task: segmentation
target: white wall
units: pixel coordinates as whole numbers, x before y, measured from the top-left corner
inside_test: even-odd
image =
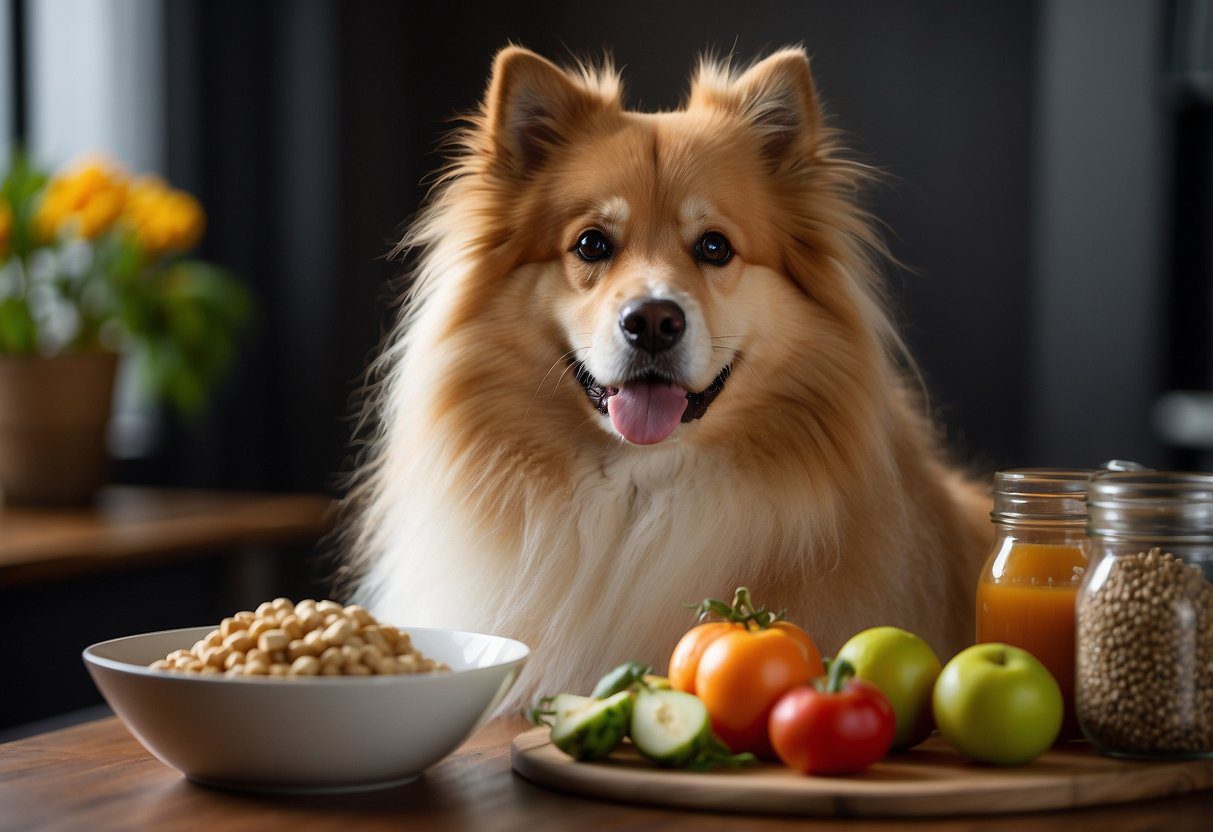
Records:
[[[161,35],[161,4],[150,0],[34,0],[28,4],[29,109],[30,149],[39,162],[55,167],[85,153],[100,152],[111,155],[135,171],[160,171],[164,163]]]

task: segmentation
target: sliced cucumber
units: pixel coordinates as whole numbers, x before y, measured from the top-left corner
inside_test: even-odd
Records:
[[[649,674],[642,677],[642,682],[651,689],[662,690],[668,690],[673,689],[668,678],[663,676]]]
[[[669,690],[642,690],[638,694],[632,716],[630,734],[635,747],[645,757],[663,766],[684,766],[713,743],[709,713],[703,702],[692,694]]]
[[[579,760],[591,760],[605,757],[616,748],[627,734],[633,710],[633,698],[630,692],[624,691],[602,700],[588,699],[586,704],[558,715],[550,735],[552,743],[558,748]]]
[[[550,711],[553,723],[575,711],[580,710],[594,701],[591,697],[582,696],[566,693],[562,693],[552,698],[546,708]]]

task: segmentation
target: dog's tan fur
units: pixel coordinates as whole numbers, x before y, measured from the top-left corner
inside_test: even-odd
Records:
[[[611,68],[564,71],[523,48],[499,52],[483,107],[456,137],[456,154],[403,245],[423,250],[403,319],[375,366],[368,414],[375,435],[351,493],[347,544],[361,599],[380,617],[406,625],[450,626],[505,634],[528,642],[535,652],[512,706],[538,691],[584,690],[601,671],[626,658],[663,666],[676,639],[693,621],[682,603],[730,593],[741,582],[770,607],[788,607],[828,654],[859,628],[889,623],[917,631],[945,657],[971,640],[974,586],[989,534],[984,499],[945,463],[931,426],[898,361],[902,348],[882,302],[877,271],[882,248],[856,198],[868,171],[845,155],[820,114],[805,52],[787,48],[744,70],[705,60],[695,75],[686,105],[675,112],[637,113],[622,108],[620,83]],[[569,369],[570,358],[609,369],[620,306],[628,297],[660,291],[688,307],[688,388],[702,390],[730,360],[734,373],[705,415],[654,446],[630,446],[595,409]],[[570,251],[587,227],[603,228],[618,245],[606,264],[585,264]],[[689,250],[709,228],[730,239],[736,254],[724,268],[704,265]]]

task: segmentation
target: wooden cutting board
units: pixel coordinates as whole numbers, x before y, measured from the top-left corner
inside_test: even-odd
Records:
[[[608,800],[706,810],[822,816],[909,816],[999,814],[1119,803],[1213,788],[1213,760],[1166,762],[1129,761],[1099,756],[1084,742],[1052,750],[1027,767],[999,768],[970,763],[937,735],[913,750],[892,756],[855,777],[810,777],[774,764],[739,770],[701,773],[659,769],[641,758],[627,743],[603,762],[577,762],[550,744],[548,728],[539,727],[516,736],[511,749],[512,768],[528,780],[560,790]]]

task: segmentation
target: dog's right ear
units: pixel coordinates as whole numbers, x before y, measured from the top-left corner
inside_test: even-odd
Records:
[[[519,178],[524,178],[542,165],[554,150],[569,139],[575,126],[610,104],[618,102],[618,90],[609,69],[596,78],[586,69],[582,78],[575,78],[538,54],[519,46],[509,46],[497,53],[485,101],[485,121],[496,165],[505,172]]]

